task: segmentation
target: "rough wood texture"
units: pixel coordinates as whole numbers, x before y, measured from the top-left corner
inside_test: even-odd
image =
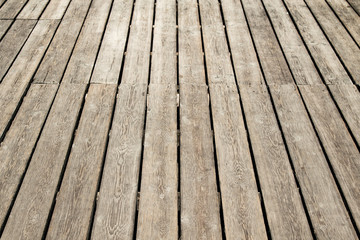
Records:
[[[38,19],[46,6],[48,4],[49,0],[29,0],[24,7],[17,17],[17,19]]]
[[[357,84],[360,84],[360,50],[338,19],[326,3],[325,1],[311,0],[305,0],[320,25],[327,36],[329,40],[333,45],[335,50],[344,63],[344,64]]]
[[[61,19],[63,16],[68,6],[70,2],[74,2],[76,1],[66,0],[51,0],[47,6],[40,19]],[[70,9],[67,10],[68,12]],[[84,2],[83,2],[84,4],[86,3]]]
[[[16,200],[3,233],[2,239],[19,239],[23,238],[32,239],[41,239],[59,183],[59,178],[62,171],[72,137],[78,115],[85,92],[85,85],[74,85],[62,84],[57,95],[32,158],[28,169],[20,189]]]
[[[335,99],[350,128],[352,133],[357,141],[358,145],[360,145],[360,104],[359,106],[360,98],[360,94],[356,86],[352,85],[330,85],[329,87],[333,96]]]
[[[350,33],[359,46],[360,44],[360,18],[359,16],[349,4],[349,3],[343,0],[327,0],[327,2],[331,7]]]
[[[224,18],[228,35],[236,75],[238,84],[263,84],[264,80],[261,71],[249,30],[242,7],[241,3],[240,1],[226,0],[222,0],[222,7],[224,14]]]
[[[219,198],[217,190],[213,144],[213,137],[211,129],[208,94],[206,85],[180,84],[180,127],[181,131],[180,144],[181,200],[181,239],[221,239],[221,228],[220,219]]]
[[[64,18],[61,22],[52,42],[48,50],[43,59],[41,64],[34,77],[34,83],[59,83],[64,72],[80,31],[89,7],[92,0],[73,0],[70,5]]]
[[[290,17],[281,0],[262,0],[268,13],[271,21],[283,50],[292,73],[295,80],[298,85],[307,84],[322,84],[322,81],[313,62],[306,49],[303,42],[296,29]]]
[[[177,188],[178,184],[177,147],[177,108],[176,85],[172,84],[167,85],[163,84],[150,84],[149,89],[147,115],[145,134],[143,165],[142,171],[139,208],[139,213],[137,231],[137,239],[178,239],[178,224],[177,220],[178,210],[178,197]]]
[[[2,116],[0,119],[0,140],[4,132],[7,127],[8,123],[17,107],[21,98],[26,90],[37,67],[51,39],[58,24],[58,20],[43,20],[38,22],[32,33],[14,62],[12,67],[4,78],[0,85],[0,109],[2,109]]]
[[[115,111],[112,125],[108,148],[104,167],[103,176],[100,188],[98,204],[96,210],[92,235],[92,239],[133,239],[139,174],[141,156],[144,125],[147,85],[133,85],[121,84],[119,88]]]
[[[351,239],[357,239],[355,231],[350,220],[346,209],[337,188],[334,180],[315,133],[299,95],[297,91],[293,85],[285,85],[279,86],[275,85],[270,88],[281,125],[289,150],[299,182],[316,235],[320,239],[338,239],[342,238]]]
[[[278,43],[275,35],[272,29],[270,22],[262,5],[260,0],[242,0],[244,8],[245,14],[248,20],[250,28],[260,60],[261,65],[266,79],[267,84],[283,84],[292,83],[293,81],[290,71],[285,60],[284,56]]]
[[[316,21],[311,14],[308,8],[303,1],[293,0],[284,0],[288,8],[289,12],[292,16],[296,25],[300,32],[317,66],[324,78],[327,84],[350,84],[351,80],[348,75],[323,33]]]
[[[343,191],[348,204],[358,227],[360,227],[360,161],[359,163],[360,156],[359,152],[350,135],[327,90],[325,86],[321,85],[322,86],[301,86],[300,89],[317,131],[334,170],[337,178]]]
[[[5,34],[12,23],[14,21],[10,20],[4,20],[0,19],[0,39],[2,39],[4,35]]]
[[[1,6],[0,11],[0,19],[13,19],[16,17],[28,0],[8,0]]]
[[[113,4],[112,9],[106,28],[105,34],[101,44],[101,47],[97,58],[96,63],[92,77],[91,83],[107,83],[116,84],[118,83],[121,67],[124,57],[125,44],[127,39],[126,37],[129,30],[130,18],[132,10],[133,0],[116,0]]]
[[[0,147],[0,227],[3,223],[19,184],[30,157],[35,144],[50,107],[54,95],[57,89],[57,85],[32,85],[30,88],[28,93],[10,129]]]
[[[275,117],[274,112],[266,86],[242,86],[241,93],[251,141],[258,172],[268,220],[272,238],[275,239],[312,239],[312,237],[298,190],[280,131]]]
[[[356,0],[347,0],[347,1],[351,6],[357,13],[359,16],[360,14],[360,2]]]
[[[116,85],[106,85],[96,84],[90,86],[86,99],[83,111],[64,175],[59,192],[56,198],[56,203],[54,211],[46,238],[49,239],[86,239],[89,230],[97,189],[98,182],[103,160],[110,123],[116,90]]]
[[[0,63],[0,82],[8,70],[18,53],[30,34],[36,24],[36,20],[16,20],[5,36],[0,43],[0,56],[1,54]]]

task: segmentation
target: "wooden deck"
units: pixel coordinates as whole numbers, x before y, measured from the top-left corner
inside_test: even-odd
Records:
[[[32,239],[137,239],[141,240],[178,239],[323,239],[346,240],[359,239],[360,215],[360,0],[135,0],[21,0],[0,0],[0,240]]]

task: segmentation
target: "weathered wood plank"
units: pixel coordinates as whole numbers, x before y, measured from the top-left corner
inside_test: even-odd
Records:
[[[106,31],[103,39],[94,70],[91,81],[91,83],[105,83],[118,84],[119,76],[123,59],[127,34],[128,34],[131,14],[133,5],[133,0],[116,0],[113,4],[108,23],[107,24]]]
[[[12,24],[13,20],[0,20],[0,39],[2,39],[4,35],[7,31],[11,24]]]
[[[180,157],[181,203],[181,239],[222,239],[220,213],[215,171],[215,165],[213,145],[213,137],[211,129],[208,94],[206,85],[180,84],[180,127],[181,131],[180,142]]]
[[[28,0],[7,0],[4,4],[0,9],[0,19],[13,19],[16,17]]]
[[[19,102],[27,88],[36,69],[54,33],[59,21],[57,20],[43,20],[38,22],[18,56],[14,62],[12,67],[6,75],[0,85],[0,109],[2,109],[2,116],[0,119],[0,136],[3,135],[11,118],[19,103]]]
[[[245,14],[247,17],[249,25],[259,57],[260,62],[266,79],[267,84],[283,84],[292,83],[293,79],[290,72],[285,59],[275,35],[271,26],[270,22],[262,5],[261,0],[242,0],[244,8]]]
[[[60,19],[63,17],[66,10],[68,6],[69,6],[70,2],[74,2],[76,1],[68,0],[51,0],[48,5],[47,5],[45,10],[41,16],[40,19]],[[86,2],[83,1],[83,4],[86,5]],[[67,10],[68,12],[70,9]]]
[[[237,91],[224,31],[218,1],[212,0],[200,0],[200,11],[204,41],[205,53],[210,90],[214,127],[215,140],[218,164],[221,195],[223,210],[225,227],[225,231],[227,239],[251,238],[266,239],[266,232],[259,198],[248,144],[239,100],[239,96]]]
[[[325,86],[322,85],[318,86],[301,86],[300,90],[311,116],[322,143],[340,184],[357,226],[360,227],[360,162],[358,161],[360,158],[360,154],[345,125]]]
[[[144,126],[145,111],[147,88],[147,84],[137,85],[120,84],[109,142],[104,168],[95,217],[92,235],[92,239],[133,239],[139,174]]]
[[[240,88],[245,114],[247,120],[250,137],[259,177],[267,215],[271,233],[272,239],[312,239],[311,233],[294,177],[281,134],[266,86],[257,85],[259,86],[243,86]]]
[[[59,192],[56,199],[56,203],[46,238],[49,239],[86,239],[89,230],[97,189],[98,182],[104,156],[114,101],[117,85],[111,85],[95,84],[90,86],[86,99],[77,132]]]
[[[51,208],[56,193],[60,175],[62,171],[74,130],[82,102],[85,92],[85,85],[78,85],[62,84],[57,95],[41,135],[15,202],[2,236],[3,239],[19,239],[23,238],[34,239],[41,239]]]
[[[84,20],[91,2],[91,0],[73,0],[70,5],[60,25],[48,50],[43,59],[41,64],[34,77],[34,83],[59,83],[64,72],[80,31],[84,23],[91,20]],[[90,19],[91,14],[90,16],[86,19]]]
[[[333,96],[337,103],[353,134],[359,146],[360,144],[360,104],[359,106],[360,100],[360,94],[356,86],[352,85],[330,85],[329,87]]]
[[[0,82],[8,70],[21,48],[24,44],[36,24],[36,20],[16,20],[5,36],[0,43]]]
[[[290,154],[309,213],[317,238],[322,239],[338,239],[342,238],[351,239],[357,239],[356,234],[351,222],[332,175],[313,128],[295,86],[291,85],[283,85],[281,86],[275,85],[270,87],[274,102]]]
[[[359,46],[360,44],[360,18],[359,16],[349,4],[349,3],[343,0],[327,0],[327,2],[335,12],[345,26],[352,36],[357,43]]]
[[[29,90],[10,129],[0,147],[0,221],[0,226],[4,224],[5,217],[10,207],[19,184],[39,134],[48,112],[55,93],[57,89],[57,85],[32,85]]]
[[[306,49],[303,42],[296,29],[281,0],[276,0],[272,1],[266,0],[262,0],[268,13],[273,26],[283,50],[292,73],[295,80],[298,85],[305,84],[322,84],[322,81],[313,62]]]
[[[137,232],[137,239],[178,239],[178,224],[177,220],[178,210],[178,199],[177,188],[178,184],[177,147],[177,108],[176,85],[172,84],[167,85],[163,84],[150,84],[149,88],[146,126],[145,135],[143,164],[141,182],[138,223]]]
[[[228,35],[236,75],[238,84],[263,84],[264,80],[261,71],[252,40],[250,34],[242,7],[240,1],[226,0],[222,0],[222,7],[224,14],[224,18]]]
[[[91,74],[95,62],[100,43],[109,13],[112,1],[113,0],[105,0],[99,1],[94,0],[96,1],[92,1],[86,22],[83,27],[81,31],[73,51],[66,70],[63,79],[64,82],[73,83],[89,83]]]
[[[355,43],[332,11],[326,3],[325,1],[311,0],[305,0],[320,25],[327,36],[329,40],[333,45],[335,50],[336,51],[346,67],[357,84],[360,84],[360,49]]]
[[[359,16],[360,14],[360,2],[356,0],[347,0],[347,1],[351,6],[357,13]]]
[[[38,19],[46,6],[48,4],[49,0],[29,0],[25,6],[22,10],[17,17],[17,19]]]
[[[348,75],[323,33],[316,21],[313,17],[311,13],[308,8],[303,1],[284,0],[289,11],[289,14],[291,14],[293,19],[315,62],[317,66],[325,80],[326,84],[348,84],[352,82]]]

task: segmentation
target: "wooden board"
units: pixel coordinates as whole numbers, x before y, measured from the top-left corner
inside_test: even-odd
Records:
[[[100,43],[109,13],[112,1],[112,0],[97,0],[92,1],[88,15],[85,23],[81,31],[76,43],[63,78],[64,82],[80,84],[78,83],[88,83],[90,80],[90,78],[100,44]]]
[[[346,120],[346,121],[350,128],[352,133],[356,140],[359,146],[360,144],[360,108],[359,104],[360,100],[360,94],[356,86],[352,85],[330,85],[329,87],[333,96],[335,99],[342,113]]]
[[[264,5],[268,13],[278,39],[281,45],[294,78],[294,79],[298,85],[307,84],[322,84],[322,81],[313,62],[306,49],[303,42],[296,29],[290,17],[281,0],[277,0],[271,1],[267,0],[263,0]]]
[[[270,88],[271,92],[281,125],[295,170],[313,226],[316,236],[320,239],[338,239],[342,238],[351,239],[358,239],[355,232],[330,170],[327,162],[310,121],[295,86],[291,85],[283,85],[281,86],[275,85]]]
[[[208,94],[206,85],[184,84],[180,84],[180,129],[181,133],[180,140],[180,166],[181,216],[181,239],[221,239],[222,235],[221,228],[219,198],[217,190],[215,162],[213,144],[213,137],[211,128],[209,106]]]
[[[337,178],[343,191],[348,204],[358,227],[360,227],[360,161],[359,163],[360,156],[359,152],[348,131],[344,123],[325,86],[322,85],[318,86],[302,86],[299,88],[304,99],[322,143],[333,168]]]
[[[359,47],[360,43],[360,18],[359,16],[351,6],[350,6],[348,2],[343,0],[327,0],[327,2],[334,11],[351,35],[358,45]]]
[[[56,194],[60,176],[65,162],[77,119],[85,92],[85,85],[75,85],[63,84],[60,87],[49,115],[33,155],[28,169],[22,184],[3,233],[2,238],[7,239],[18,239],[25,236],[30,239],[41,239],[44,229],[46,225],[53,201]]]
[[[262,5],[261,0],[243,0],[244,11],[248,21],[249,25],[259,57],[262,69],[263,69],[266,81],[268,85],[277,84],[283,84],[292,83],[293,79],[290,72],[285,59],[275,35],[271,26],[270,22]]]
[[[91,81],[91,83],[106,83],[117,84],[119,79],[120,72],[124,54],[125,46],[127,38],[126,37],[130,28],[129,27],[132,10],[133,0],[116,0],[113,4],[109,19],[107,24],[105,33],[102,41],[100,50],[97,58],[94,70]]]
[[[10,129],[0,147],[0,201],[0,226],[2,226],[11,204],[27,165],[37,139],[45,120],[54,96],[57,89],[57,85],[32,85],[20,108],[18,113]]]
[[[137,232],[137,239],[178,239],[178,194],[177,189],[178,185],[177,146],[177,106],[176,85],[172,84],[150,84],[149,88],[147,113],[145,135],[143,163],[142,167],[139,209]]]
[[[92,239],[133,239],[138,187],[138,183],[143,142],[144,123],[147,88],[147,84],[139,85],[133,85],[121,84],[119,88],[108,147],[98,199],[92,234]]]
[[[24,7],[17,17],[17,19],[38,19],[46,6],[48,5],[49,0],[29,0]]]
[[[231,49],[231,52],[234,63],[234,67],[237,79],[238,85],[245,84],[263,84],[264,80],[261,71],[258,60],[249,30],[242,7],[241,1],[225,0],[222,3],[222,7],[224,14],[224,18],[227,32]]]
[[[347,0],[347,1],[351,6],[357,13],[359,16],[360,14],[360,2],[356,0]]]
[[[356,83],[360,85],[360,49],[355,43],[340,22],[336,16],[332,11],[325,1],[311,0],[305,0],[323,30],[334,47],[335,51],[336,51]]]
[[[0,19],[14,19],[22,9],[25,4],[26,4],[28,0],[8,0],[1,6],[0,11]]]
[[[70,2],[74,2],[76,1],[68,0],[51,0],[47,6],[46,7],[40,18],[41,19],[60,19],[63,17],[66,10],[69,11],[70,9],[67,10],[68,5],[69,7]],[[87,5],[85,4],[87,3],[83,2],[84,5]]]
[[[6,32],[7,34],[7,31],[11,25],[13,21],[11,20],[0,20],[0,39],[2,40],[3,37]]]
[[[52,42],[48,50],[43,59],[41,64],[34,77],[34,83],[58,83],[60,82],[69,60],[71,54],[75,45],[77,38],[82,27],[89,7],[92,0],[73,0],[70,5],[64,18],[61,22]]]
[[[294,22],[310,52],[318,68],[324,79],[327,84],[350,84],[351,80],[348,75],[320,28],[308,8],[303,1],[291,0],[283,0],[286,4],[288,10],[294,20]]]
[[[15,59],[20,50],[26,41],[31,32],[36,24],[36,20],[30,20],[26,21],[22,20],[16,20],[5,36],[0,43],[0,56],[1,54],[0,63],[0,83],[4,76]]]
[[[46,238],[49,239],[84,239],[87,237],[92,216],[100,173],[101,171],[104,154],[106,150],[106,145],[116,90],[116,85],[109,85],[96,84],[90,86],[75,138],[59,192],[56,198],[56,203],[54,211]]]
[[[0,119],[0,140],[3,136],[4,132],[7,128],[8,124],[11,119],[14,112],[17,108],[20,100],[28,87],[32,77],[53,35],[58,24],[58,20],[43,20],[38,22],[21,51],[14,62],[12,67],[4,78],[0,85],[0,109],[2,109],[2,116]]]
[[[246,118],[248,125],[250,137],[260,181],[261,188],[272,238],[275,239],[312,239],[311,232],[309,226],[301,200],[300,195],[295,182],[294,175],[290,164],[281,133],[276,120],[272,104],[266,86],[244,86],[240,89]]]

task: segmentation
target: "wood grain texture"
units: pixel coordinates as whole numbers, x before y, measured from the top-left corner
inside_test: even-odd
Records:
[[[292,73],[295,80],[298,85],[309,84],[313,85],[316,84],[322,84],[322,81],[313,62],[306,49],[303,42],[296,29],[290,17],[281,0],[276,0],[272,1],[266,0],[262,0],[268,13],[271,21],[280,43]]]
[[[32,85],[29,90],[10,129],[0,147],[0,221],[0,226],[3,224],[4,220],[25,170],[35,144],[50,107],[52,101],[57,89],[57,85]]]
[[[356,0],[347,0],[347,1],[351,6],[357,13],[359,16],[360,14],[360,2]]]
[[[91,2],[91,0],[73,0],[70,5],[65,15],[63,20],[61,22],[52,42],[42,61],[42,62],[34,77],[34,83],[58,83],[60,82],[67,65],[69,59],[84,21],[86,15]]]
[[[36,148],[15,202],[2,236],[3,239],[41,239],[44,229],[46,225],[53,201],[56,193],[60,175],[62,171],[77,119],[85,92],[85,85],[76,85],[62,84],[60,87]]]
[[[341,0],[327,0],[327,2],[339,18],[346,28],[350,33],[358,45],[360,45],[360,17],[352,7],[351,9],[351,7],[347,1]]]
[[[345,29],[341,24],[339,20],[326,3],[325,1],[309,0],[305,0],[323,30],[334,47],[335,51],[336,51],[356,83],[360,85],[360,49],[355,43]]]
[[[76,84],[89,82],[93,67],[95,63],[96,58],[100,43],[110,10],[112,0],[94,0],[91,4],[89,12],[85,23],[81,31],[76,43],[63,78],[63,81],[69,83],[76,83]]]
[[[13,19],[16,17],[28,0],[8,0],[1,6],[0,11],[0,19]]]
[[[293,81],[290,71],[288,67],[285,59],[275,35],[271,26],[270,22],[262,5],[260,0],[242,0],[243,5],[244,9],[254,41],[261,65],[262,69],[263,69],[267,84],[271,85],[274,84],[285,84],[292,83]]]
[[[77,2],[74,0],[75,1],[69,0],[51,0],[46,7],[40,18],[41,19],[60,19],[64,16],[66,9],[68,13],[70,9],[70,8],[67,10],[68,5],[69,7],[70,2]],[[86,4],[86,2],[82,1],[85,6]]]
[[[292,170],[285,147],[268,92],[267,87],[259,85],[257,86],[244,86],[240,89],[246,118],[248,125],[250,137],[259,177],[271,234],[273,239],[312,239],[311,233],[301,200],[299,192],[297,188]]]
[[[234,63],[234,67],[237,79],[238,85],[245,84],[264,84],[264,81],[259,64],[255,50],[250,34],[249,30],[242,7],[241,3],[240,1],[226,0],[222,0],[222,7],[224,14],[224,18],[228,35],[232,56]]]
[[[7,31],[12,23],[14,21],[12,20],[4,20],[0,19],[0,38],[1,40],[6,32],[7,34]]]
[[[115,109],[109,142],[100,189],[92,233],[92,239],[133,239],[139,174],[144,126],[145,111],[147,88],[147,84],[139,85],[133,85],[121,84],[119,88]]]
[[[178,184],[177,147],[177,108],[176,85],[172,84],[149,84],[148,105],[146,123],[142,174],[141,179],[141,183],[137,232],[137,239],[178,239],[178,223],[177,219],[178,213],[178,197],[177,188]]]
[[[30,20],[26,21],[22,20],[16,20],[5,36],[0,43],[0,56],[1,54],[0,63],[0,82],[6,73],[25,42],[36,24],[36,20]]]
[[[350,84],[351,80],[348,75],[322,31],[314,18],[308,8],[303,1],[291,0],[284,0],[289,11],[295,23],[317,66],[324,79],[327,84]]]
[[[293,85],[285,85],[279,86],[275,85],[270,88],[281,125],[295,170],[313,226],[317,239],[337,239],[341,238],[352,239],[358,239],[338,190],[320,145],[297,90]]]
[[[181,239],[222,239],[218,194],[216,181],[214,153],[213,144],[213,137],[211,129],[208,94],[206,85],[184,84],[180,84],[180,129],[181,133],[180,140],[180,170],[181,207]]]
[[[359,152],[349,133],[328,92],[325,86],[301,86],[300,90],[314,123],[316,129],[339,182],[356,223],[359,228],[360,225],[360,161],[359,163],[360,156]]]
[[[116,84],[118,83],[121,67],[124,57],[125,44],[127,39],[126,37],[128,33],[129,29],[130,19],[133,4],[133,0],[128,0],[124,1],[120,0],[115,0],[113,4],[109,19],[107,24],[105,33],[97,59],[91,81],[91,83],[107,83]]]
[[[2,116],[0,119],[0,135],[1,137],[7,127],[8,123],[17,107],[19,102],[27,88],[36,69],[53,35],[58,24],[58,20],[43,20],[38,22],[21,51],[14,62],[12,67],[4,78],[0,85],[0,109],[2,109]]]
[[[360,100],[360,94],[356,86],[352,85],[330,85],[329,87],[333,96],[337,103],[347,123],[351,130],[351,131],[357,142],[360,146],[360,108],[359,104]]]
[[[24,7],[17,17],[17,19],[38,19],[46,6],[48,4],[49,0],[29,0]]]
[[[56,204],[47,235],[45,239],[86,239],[88,234],[96,196],[98,183],[104,155],[106,148],[106,143],[109,129],[116,90],[116,85],[109,85],[96,84],[90,86],[75,138],[59,192],[56,199]]]

